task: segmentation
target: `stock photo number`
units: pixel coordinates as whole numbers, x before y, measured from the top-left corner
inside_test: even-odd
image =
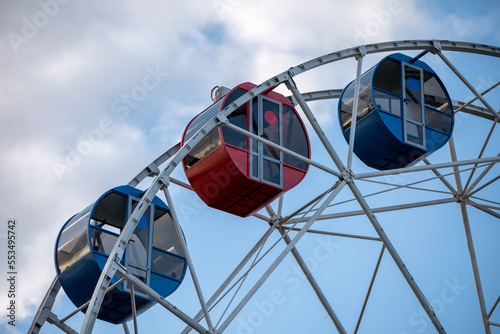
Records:
[[[16,289],[17,275],[16,262],[17,258],[16,239],[16,227],[17,221],[14,219],[9,219],[7,226],[7,266],[6,279],[8,284],[7,295],[8,304],[7,307],[7,316],[9,319],[8,324],[14,326],[15,326],[16,316]]]

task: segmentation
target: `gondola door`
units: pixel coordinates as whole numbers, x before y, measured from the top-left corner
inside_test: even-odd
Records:
[[[125,252],[125,265],[129,272],[146,284],[149,285],[152,233],[151,223],[152,221],[152,215],[151,204],[146,210],[142,217],[139,221],[130,239]],[[129,197],[128,216],[129,218],[139,201],[138,198]],[[123,289],[130,292],[130,286],[126,281]],[[134,293],[141,294],[141,293],[137,288]]]
[[[279,188],[283,188],[283,153],[275,148],[252,139],[250,142],[250,162],[249,166],[250,172],[250,177],[259,181]],[[282,146],[282,104],[277,101],[260,96],[252,100],[250,111],[250,131],[255,134],[278,145]]]
[[[407,63],[402,63],[404,76],[403,81],[404,116],[405,122],[404,128],[405,142],[421,148],[425,148],[425,123],[423,81],[423,73],[422,69]]]

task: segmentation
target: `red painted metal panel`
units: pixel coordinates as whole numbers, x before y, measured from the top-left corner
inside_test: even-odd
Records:
[[[219,128],[219,135],[221,139],[221,145],[193,165],[188,169],[184,166],[187,178],[195,191],[208,206],[239,216],[246,217],[258,211],[274,200],[283,193],[300,183],[307,173],[308,167],[304,170],[283,164],[283,189],[249,178],[249,157],[248,144],[246,149],[236,147],[226,143],[222,137],[222,132]],[[269,89],[263,95],[290,107],[296,112],[289,100],[282,95]],[[236,89],[248,91],[257,86],[248,82],[237,86],[223,98],[220,109],[222,109],[228,96]],[[306,132],[306,141],[309,148],[309,140]],[[248,108],[247,109],[247,119],[249,119]]]

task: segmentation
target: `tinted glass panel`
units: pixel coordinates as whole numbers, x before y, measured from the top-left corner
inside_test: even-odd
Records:
[[[91,228],[92,248],[95,251],[109,255],[117,240],[118,236],[96,228]]]
[[[258,127],[259,121],[258,104],[258,100],[259,99],[255,98],[252,102],[252,112],[251,127],[250,131],[254,134],[258,135],[259,133],[259,125]],[[258,152],[258,141],[252,139],[252,152]]]
[[[221,142],[218,132],[218,128],[215,128],[205,136],[191,151],[185,158],[184,160],[187,168],[191,167],[197,162],[213,151],[213,150],[219,146]]]
[[[151,207],[148,207],[145,212],[143,216],[138,223],[136,228],[129,241],[129,244],[126,249],[127,251],[129,264],[130,263],[136,264],[142,267],[147,267],[148,255],[150,233],[150,227]],[[135,202],[132,206],[132,211],[133,211],[138,202],[134,201]]]
[[[191,138],[197,131],[211,119],[219,112],[222,101],[221,99],[205,111],[197,116],[190,124],[186,132],[183,140],[185,142]]]
[[[418,69],[411,67],[405,65],[405,93],[406,115],[407,118],[422,123],[422,116],[421,93],[421,73]]]
[[[176,256],[153,248],[153,259],[152,264],[153,268],[153,272],[155,272],[175,278],[181,279],[184,272],[185,264],[185,260]]]
[[[222,133],[225,143],[239,147],[243,149],[247,149],[247,137],[244,135],[234,131],[231,129],[222,126]],[[247,129],[247,110],[246,105],[240,107],[229,115],[228,119],[230,123],[239,127],[245,130]]]
[[[225,102],[223,108],[226,108],[229,104],[233,102],[240,97],[246,93],[246,92],[240,89],[236,89],[227,97]]]
[[[283,108],[283,146],[286,148],[307,158],[309,155],[309,148],[305,130],[298,116],[292,108],[284,105]],[[305,170],[307,167],[307,163],[291,156],[285,154],[284,160],[285,164],[290,165]]]
[[[378,108],[398,116],[401,116],[401,98],[394,95],[390,94],[374,89],[375,102]]]
[[[281,184],[280,175],[280,164],[275,162],[274,162],[264,159],[263,162],[263,180],[273,183],[278,185]]]
[[[92,213],[92,219],[105,224],[113,226],[118,229],[122,229],[127,221],[126,217],[127,211],[127,197],[123,195],[111,192],[99,201],[96,205]]]
[[[176,230],[171,217],[166,211],[157,208],[155,211],[155,216],[153,236],[153,246],[160,249],[182,256],[184,256]]]
[[[424,72],[424,88],[425,104],[440,110],[446,113],[450,113],[451,111],[450,107],[447,103],[448,101],[443,87],[434,75],[426,72]],[[441,107],[446,104],[446,106],[442,108]]]
[[[419,125],[413,124],[415,123],[406,122],[407,128],[407,141],[420,145],[423,145],[423,127]]]
[[[57,259],[60,272],[62,272],[76,262],[86,255],[90,253],[90,249],[87,231],[90,213],[87,213],[69,224],[61,234],[58,243]]]
[[[373,73],[374,68],[373,68],[361,76],[359,91],[360,89],[358,104],[358,109],[357,120],[360,120],[374,110],[374,107],[372,99],[371,90],[370,80]],[[347,87],[342,97],[341,104],[341,117],[342,125],[345,130],[351,127],[352,110],[354,103],[354,91],[355,81],[352,81]]]
[[[401,96],[401,67],[399,63],[390,59],[385,59],[377,68],[374,74],[373,81],[373,86],[379,88],[397,95]]]
[[[447,133],[451,133],[452,121],[452,116],[448,114],[444,113],[428,108],[426,108],[426,125],[440,131]]]
[[[259,171],[258,173],[259,167],[259,163],[258,165],[259,160],[257,155],[252,155],[252,161],[251,176],[254,178],[258,178],[259,176]]]

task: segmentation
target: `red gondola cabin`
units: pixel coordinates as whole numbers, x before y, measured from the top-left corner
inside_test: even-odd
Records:
[[[305,162],[225,127],[218,127],[211,131],[191,151],[183,161],[187,178],[195,191],[208,206],[243,217],[248,216],[256,212],[282,194],[297,185],[306,175],[309,165]],[[310,144],[305,127],[292,103],[282,95],[271,90],[253,98],[230,114],[228,118],[230,123],[271,141],[305,157],[310,158]],[[233,89],[196,117],[189,123],[183,135],[182,144],[192,137],[205,123],[238,98],[256,86],[250,83],[243,83]]]

